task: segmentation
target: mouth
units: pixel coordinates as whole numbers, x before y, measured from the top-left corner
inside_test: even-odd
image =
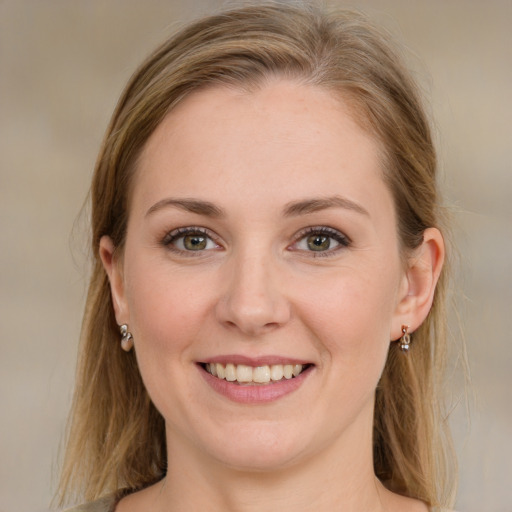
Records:
[[[314,365],[310,364],[280,364],[253,366],[242,364],[228,363],[224,364],[220,363],[208,362],[199,364],[207,373],[218,379],[245,386],[266,385],[283,381],[295,379]]]

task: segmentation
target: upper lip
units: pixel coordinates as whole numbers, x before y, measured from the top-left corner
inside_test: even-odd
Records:
[[[202,363],[219,363],[225,365],[230,363],[237,365],[245,365],[254,367],[269,366],[274,365],[299,364],[303,365],[312,364],[311,361],[290,357],[274,355],[268,355],[264,356],[252,357],[236,354],[230,355],[221,355],[207,358],[199,362]]]

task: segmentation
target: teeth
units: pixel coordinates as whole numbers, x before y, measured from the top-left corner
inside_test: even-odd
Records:
[[[268,366],[262,366],[258,367],[253,368],[253,381],[257,383],[266,383],[270,382],[271,378],[270,367]]]
[[[236,369],[234,365],[232,364],[227,364],[225,368],[225,379],[228,381],[235,381],[237,376],[236,375]]]
[[[236,368],[236,380],[239,382],[252,382],[253,378],[253,371],[252,367],[244,365],[238,365]]]
[[[282,379],[284,375],[283,366],[284,365],[275,365],[271,366],[270,371],[272,381],[278,381]]]
[[[284,377],[287,379],[291,379],[293,376],[293,365],[284,365],[283,368]],[[299,365],[297,366],[301,366],[303,365]]]
[[[212,364],[207,366],[211,367],[210,368],[214,367],[215,368],[216,376],[221,379],[224,379],[225,377],[225,370],[223,365],[221,364]],[[214,374],[211,370],[210,373]]]
[[[268,365],[256,367],[252,367],[247,365],[236,365],[229,363],[225,365],[218,363],[208,363],[204,366],[208,372],[214,376],[231,382],[267,384],[271,381],[279,381],[283,379],[290,379],[299,375],[303,371],[305,367],[299,364],[294,365],[290,364],[282,365]]]

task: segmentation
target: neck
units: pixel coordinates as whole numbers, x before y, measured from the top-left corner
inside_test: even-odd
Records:
[[[354,436],[349,433],[313,456],[271,471],[256,471],[230,467],[215,460],[206,458],[202,452],[191,456],[195,450],[182,439],[178,440],[168,435],[168,446],[171,454],[167,476],[155,489],[155,496],[159,506],[154,509],[164,512],[187,510],[222,510],[228,512],[249,512],[265,510],[304,512],[323,510],[350,512],[370,511],[379,512],[384,510],[383,501],[386,492],[374,475],[372,454],[371,427],[363,437],[354,425]]]

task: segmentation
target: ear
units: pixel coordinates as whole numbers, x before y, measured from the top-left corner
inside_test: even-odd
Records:
[[[122,269],[122,265],[115,250],[115,247],[110,237],[104,236],[100,239],[99,250],[99,255],[110,282],[111,295],[117,323],[121,325],[129,322],[128,308],[126,302],[124,290],[124,283]]]
[[[391,339],[396,340],[402,336],[402,325],[408,325],[410,333],[414,332],[426,318],[431,308],[437,283],[443,266],[445,254],[445,247],[443,238],[439,230],[435,228],[429,228],[424,231],[422,244],[417,248],[408,260],[399,297],[399,301],[393,317]]]

